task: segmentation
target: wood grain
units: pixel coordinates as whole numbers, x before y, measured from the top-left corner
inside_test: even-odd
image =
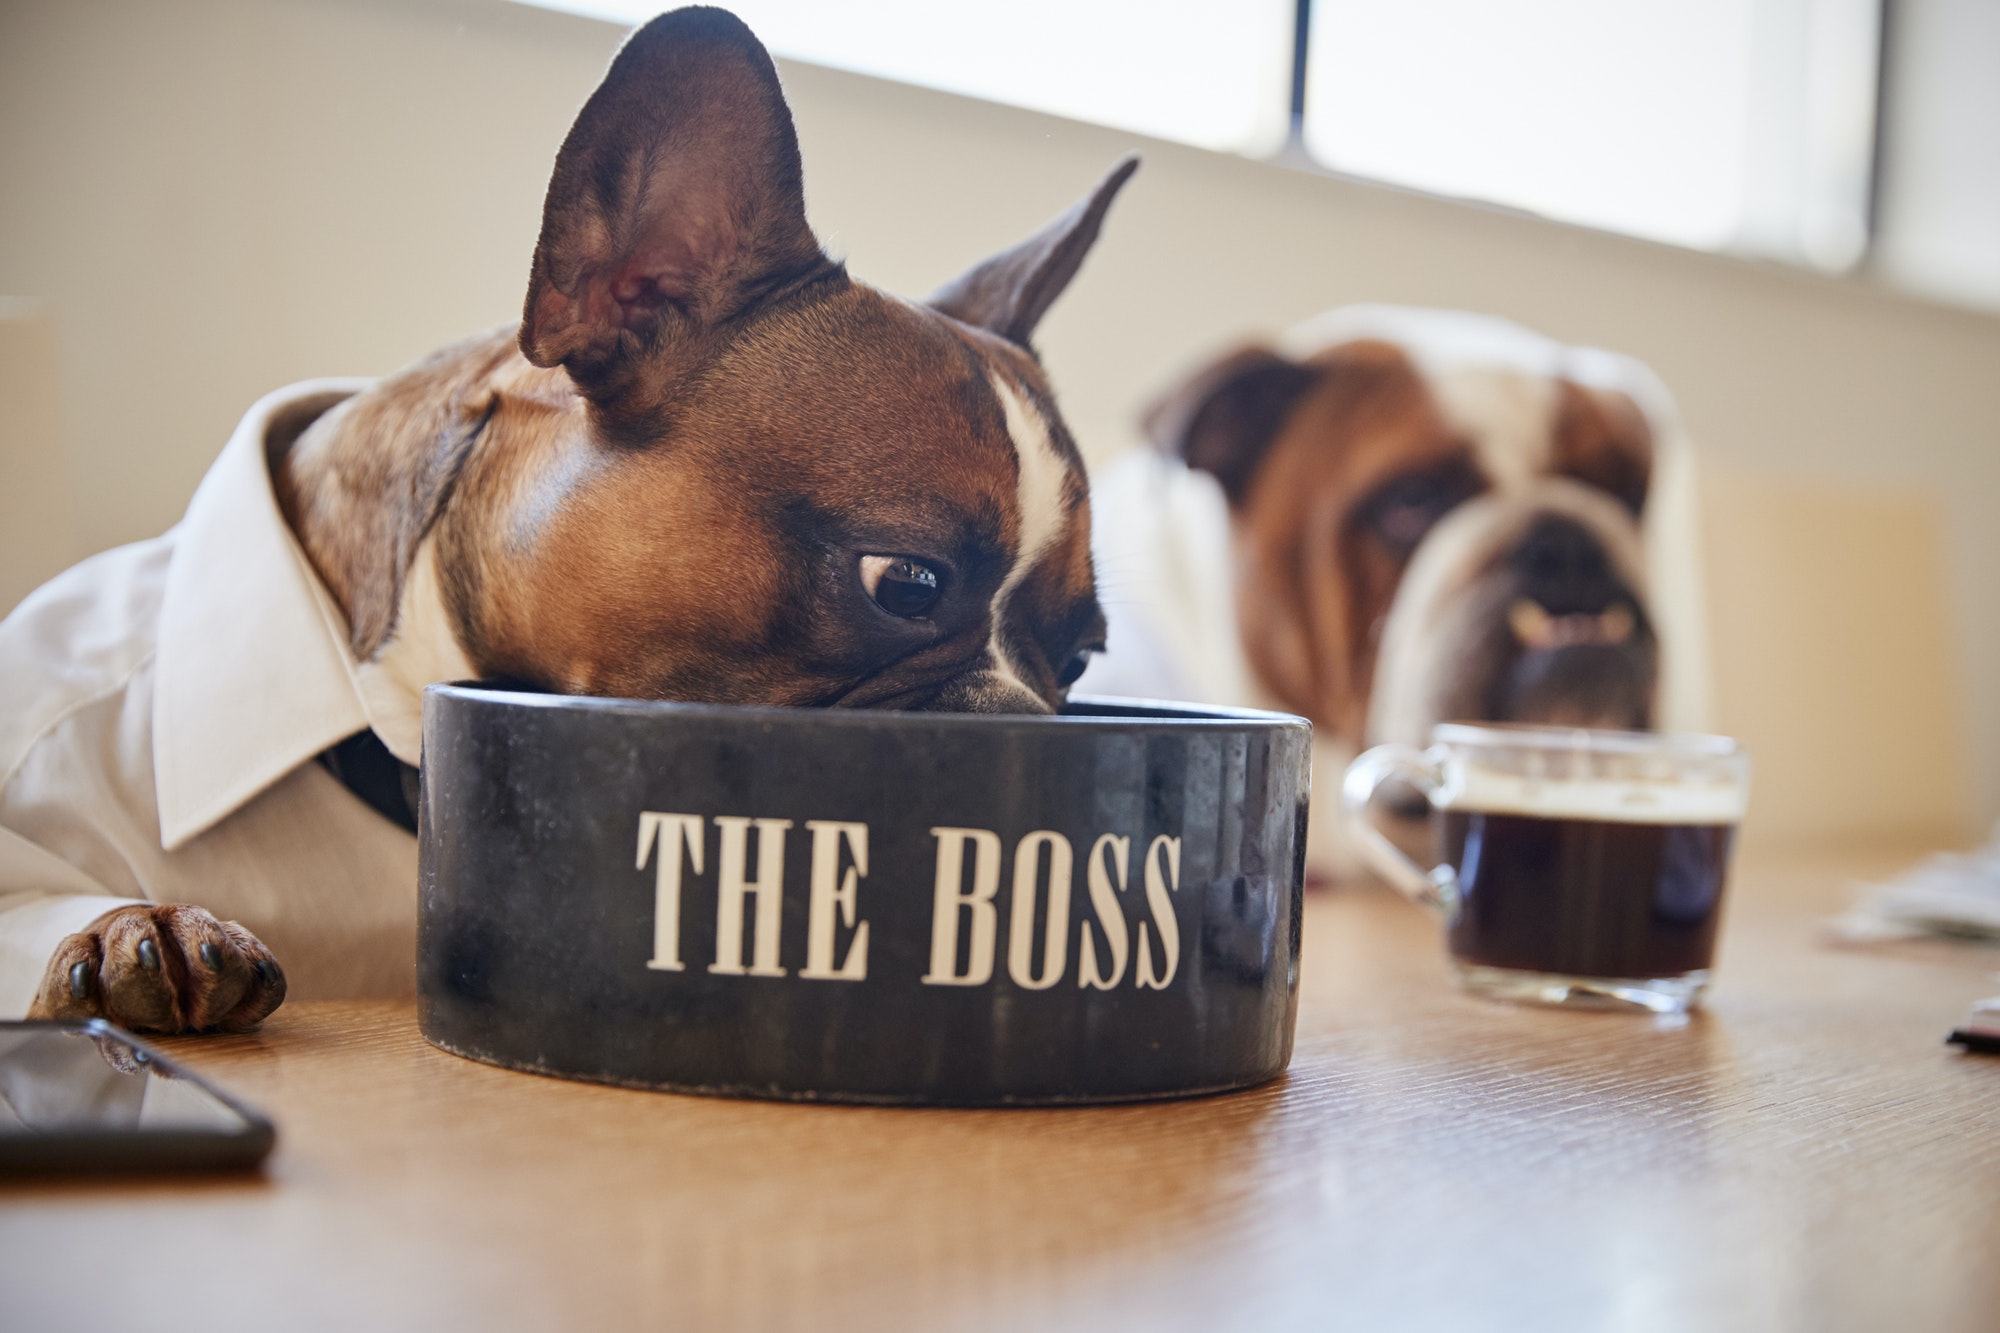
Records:
[[[1160,1328],[1995,1329],[2000,1318],[2000,1060],[1952,1054],[1941,1037],[1972,999],[1999,990],[2000,951],[1938,942],[1854,952],[1821,944],[1817,918],[1845,902],[1848,878],[1888,859],[1753,864],[1737,877],[1710,1011],[1687,1022],[1501,1007],[1452,990],[1434,928],[1412,908],[1377,891],[1323,893],[1310,902],[1299,1051],[1286,1079],[1251,1093],[1180,1103],[1078,1110],[978,1112],[796,1106],[678,1097],[571,1084],[483,1067],[428,1049],[400,1003],[288,1006],[258,1036],[171,1042],[177,1056],[270,1110],[282,1136],[264,1179],[13,1185],[0,1194],[0,1284],[9,1328],[691,1327]]]

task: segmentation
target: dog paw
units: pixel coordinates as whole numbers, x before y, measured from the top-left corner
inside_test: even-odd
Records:
[[[59,944],[47,967],[29,1018],[67,1020],[102,1018],[132,1031],[164,1034],[250,1031],[281,1004],[287,991],[283,971],[263,944],[246,929],[189,904],[132,905],[111,910]]]

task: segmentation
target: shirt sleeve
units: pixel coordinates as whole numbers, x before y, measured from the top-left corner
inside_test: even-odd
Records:
[[[0,1019],[22,1018],[36,996],[50,957],[63,938],[80,930],[106,911],[138,901],[111,893],[83,871],[12,830],[0,826]]]

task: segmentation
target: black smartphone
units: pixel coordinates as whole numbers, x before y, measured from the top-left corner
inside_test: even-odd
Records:
[[[253,1167],[267,1155],[275,1140],[275,1128],[265,1116],[185,1070],[108,1022],[92,1020],[83,1022],[0,1021],[0,1174],[242,1169]]]

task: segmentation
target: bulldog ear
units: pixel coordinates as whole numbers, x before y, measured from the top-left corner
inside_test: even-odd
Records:
[[[1554,432],[1556,468],[1566,475],[1598,487],[1620,501],[1636,517],[1642,517],[1651,483],[1654,459],[1654,434],[1645,412],[1630,394],[1618,389],[1591,387],[1566,379],[1558,383],[1558,408]]]
[[[1232,505],[1242,499],[1259,464],[1297,400],[1324,372],[1322,367],[1295,362],[1259,345],[1237,351],[1199,371],[1147,410],[1141,422],[1147,436],[1161,448],[1182,458],[1188,465],[1215,475]]]
[[[733,15],[715,8],[685,8],[658,17],[631,35],[580,112],[559,151],[547,193],[519,337],[521,350],[536,366],[563,364],[594,399],[615,394],[642,353],[673,352],[751,307],[814,277],[841,272],[824,255],[806,220],[797,137],[771,59],[751,32]]]
[[[1095,241],[1112,200],[1138,167],[1139,157],[1130,155],[1121,160],[1091,193],[1027,241],[985,261],[931,295],[928,305],[966,324],[985,329],[1026,348],[1034,328],[1074,276]]]

